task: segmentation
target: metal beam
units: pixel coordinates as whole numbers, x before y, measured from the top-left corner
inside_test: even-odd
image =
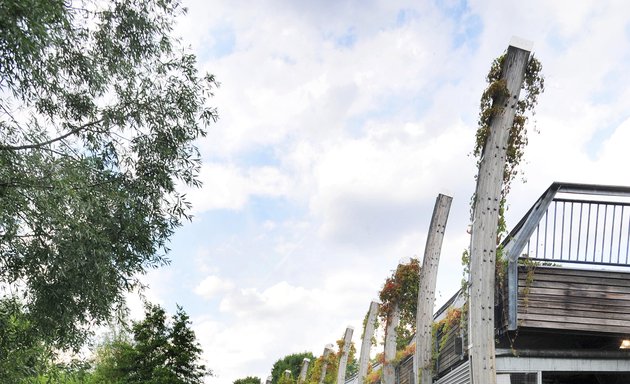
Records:
[[[577,358],[556,358],[513,356],[496,358],[497,372],[521,372],[532,371],[555,372],[630,372],[630,360],[621,358],[615,359]]]

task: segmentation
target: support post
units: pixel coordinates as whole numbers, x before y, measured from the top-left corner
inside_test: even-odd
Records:
[[[414,356],[414,376],[419,384],[432,384],[432,371],[431,366],[433,346],[432,339],[433,312],[435,301],[435,293],[439,263],[444,234],[453,197],[439,194],[436,199],[428,233],[420,274],[416,320],[416,350]]]
[[[304,358],[302,364],[300,372],[298,379],[298,384],[304,383],[305,382],[308,369],[310,363],[310,359],[308,358]]]
[[[497,228],[504,168],[506,163],[506,152],[510,129],[512,125],[529,56],[529,46],[526,50],[520,42],[508,47],[500,78],[506,81],[508,95],[494,100],[492,105],[499,105],[503,108],[493,118],[480,163],[474,202],[471,242],[469,322],[471,376],[473,384],[496,384],[495,345],[495,275]]]
[[[349,326],[346,329],[344,337],[344,343],[342,348],[340,352],[340,358],[339,362],[337,375],[337,379],[336,384],[345,384],[345,377],[347,362],[352,340],[353,331],[353,327]]]
[[[395,360],[397,343],[396,344],[397,334],[396,330],[400,322],[400,309],[396,303],[389,314],[385,332],[384,359],[382,382],[384,384],[395,384],[395,368],[393,362]]]
[[[358,384],[363,384],[367,375],[368,367],[370,359],[370,351],[375,329],[374,325],[378,309],[378,302],[372,300],[368,313],[364,329],[359,360],[358,376]]]
[[[321,370],[320,378],[318,384],[323,384],[325,379],[326,373],[327,373],[328,357],[333,351],[333,345],[331,344],[327,344],[324,349],[323,355],[322,358],[323,360]]]
[[[553,200],[558,190],[557,187],[552,186],[544,193],[536,204],[527,214],[528,218],[512,240],[503,248],[504,254],[508,261],[508,278],[507,282],[508,296],[508,331],[515,331],[518,327],[518,260],[521,253],[541,219],[546,212],[550,204]]]

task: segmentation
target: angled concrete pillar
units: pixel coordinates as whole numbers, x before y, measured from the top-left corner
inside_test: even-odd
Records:
[[[395,384],[395,368],[392,362],[395,360],[396,354],[396,346],[397,333],[396,329],[399,325],[400,321],[400,310],[397,304],[392,309],[386,327],[384,351],[384,360],[382,382],[384,384]]]
[[[331,344],[327,344],[324,349],[323,355],[322,358],[323,360],[321,369],[320,378],[318,384],[323,384],[327,371],[327,364],[328,366],[327,360],[329,355],[333,353],[333,348],[335,347]]]
[[[439,194],[436,200],[427,238],[422,266],[420,273],[416,320],[416,349],[414,357],[414,376],[419,384],[432,384],[432,371],[431,367],[433,347],[432,333],[433,315],[435,300],[435,292],[437,280],[437,275],[443,239],[452,200],[449,196]]]
[[[306,379],[306,377],[308,369],[310,363],[310,359],[306,358],[304,358],[302,364],[300,372],[298,379],[298,384],[303,383]]]
[[[514,44],[509,46],[504,61],[500,80],[504,80],[509,94],[493,99],[493,105],[500,108],[490,123],[490,131],[486,140],[479,165],[473,211],[472,233],[471,237],[469,290],[470,294],[469,309],[469,353],[471,361],[471,378],[473,384],[496,384],[495,345],[495,328],[494,309],[495,299],[495,273],[498,221],[508,141],[517,106],[521,86],[523,82],[531,48],[530,44],[517,40]]]
[[[344,337],[344,343],[340,352],[340,358],[338,368],[336,384],[345,384],[345,376],[347,364],[348,357],[352,341],[353,327],[349,326],[346,329]]]
[[[375,328],[375,322],[379,307],[378,302],[372,301],[369,309],[363,334],[359,361],[358,378],[358,384],[364,384],[367,374],[370,357],[370,353],[372,338],[374,336]]]

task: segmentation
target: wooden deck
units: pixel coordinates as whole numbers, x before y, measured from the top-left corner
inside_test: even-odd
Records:
[[[518,327],[553,329],[572,331],[602,332],[612,334],[630,334],[630,272],[575,269],[552,267],[535,267],[530,273],[530,278],[528,283],[528,267],[520,266],[518,276]]]

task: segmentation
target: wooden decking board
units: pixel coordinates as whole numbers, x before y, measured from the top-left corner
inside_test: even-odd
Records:
[[[534,286],[529,288],[529,297],[537,295],[553,295],[566,297],[568,301],[573,298],[578,298],[587,297],[595,299],[605,299],[625,301],[629,298],[628,294],[609,292],[585,291],[578,291],[565,289],[539,288]],[[523,290],[519,290],[519,295],[523,295]]]
[[[619,310],[630,310],[630,300],[625,298],[621,299],[611,298],[595,298],[588,296],[570,296],[570,300],[567,300],[566,295],[551,294],[553,295],[541,294],[533,295],[528,293],[528,300],[536,300],[553,302],[557,302],[565,305],[565,306],[569,306],[573,304],[600,305],[611,307],[619,307]],[[526,298],[522,291],[519,294],[519,300]]]
[[[520,327],[583,331],[623,334],[630,333],[630,273],[598,270],[585,270],[551,267],[535,267],[533,281],[526,282],[527,268],[519,267],[518,323]]]
[[[626,314],[630,308],[630,307],[626,306],[627,307],[611,306],[610,304],[592,303],[583,303],[569,302],[562,300],[552,300],[545,297],[539,297],[535,298],[531,298],[526,301],[524,298],[519,299],[519,306],[545,309],[548,312],[555,309],[562,310],[584,311],[593,312],[600,312],[605,314],[610,313],[617,313],[617,312]],[[626,317],[630,319],[630,315],[625,315]]]
[[[535,281],[558,281],[570,283],[576,282],[576,278],[580,280],[583,283],[587,284],[602,285],[602,279],[605,279],[606,285],[624,287],[630,288],[630,275],[622,279],[613,278],[606,276],[577,276],[573,274],[555,274],[548,271],[539,271],[537,268],[534,273]],[[519,275],[519,284],[525,281],[526,277],[526,273],[522,272]]]
[[[556,281],[568,283],[578,283],[595,285],[602,284],[602,281],[605,281],[607,285],[618,287],[630,287],[630,281],[625,281],[618,279],[608,279],[604,276],[596,277],[586,277],[563,275],[556,275],[548,273],[540,273],[534,272],[534,280],[541,281]],[[523,273],[519,273],[519,282],[524,282],[526,278],[526,274]]]
[[[601,319],[588,318],[575,315],[571,315],[547,314],[523,313],[519,315],[519,319],[527,320],[546,321],[558,321],[569,324],[573,323],[582,324],[588,324],[596,326],[600,325],[614,327],[623,327],[628,326],[630,329],[630,322],[625,320],[609,319]]]
[[[605,277],[606,279],[621,280],[625,280],[630,279],[630,270],[626,272],[607,270],[574,269],[562,267],[549,267],[540,266],[534,267],[535,273],[549,273],[555,275],[590,277],[596,278],[601,277]],[[526,271],[527,267],[519,266],[519,273]]]
[[[599,292],[604,291],[604,292],[625,294],[626,295],[630,295],[630,287],[612,286],[600,283],[598,284],[590,284],[577,281],[572,283],[535,280],[531,283],[531,287],[560,289],[578,292],[592,291]],[[526,286],[525,282],[519,281],[519,288],[525,288]]]
[[[625,335],[630,333],[630,327],[616,327],[612,328],[608,326],[603,326],[583,324],[578,323],[570,324],[562,322],[539,321],[531,320],[519,321],[519,327],[532,328],[557,329],[574,331],[597,332],[607,333],[621,335]]]
[[[533,314],[548,315],[553,312],[553,316],[570,316],[582,318],[603,319],[603,318],[615,320],[620,320],[630,324],[630,316],[626,313],[594,311],[588,310],[571,310],[556,308],[550,308],[539,305],[541,303],[531,303],[522,313],[523,315],[528,314]]]

